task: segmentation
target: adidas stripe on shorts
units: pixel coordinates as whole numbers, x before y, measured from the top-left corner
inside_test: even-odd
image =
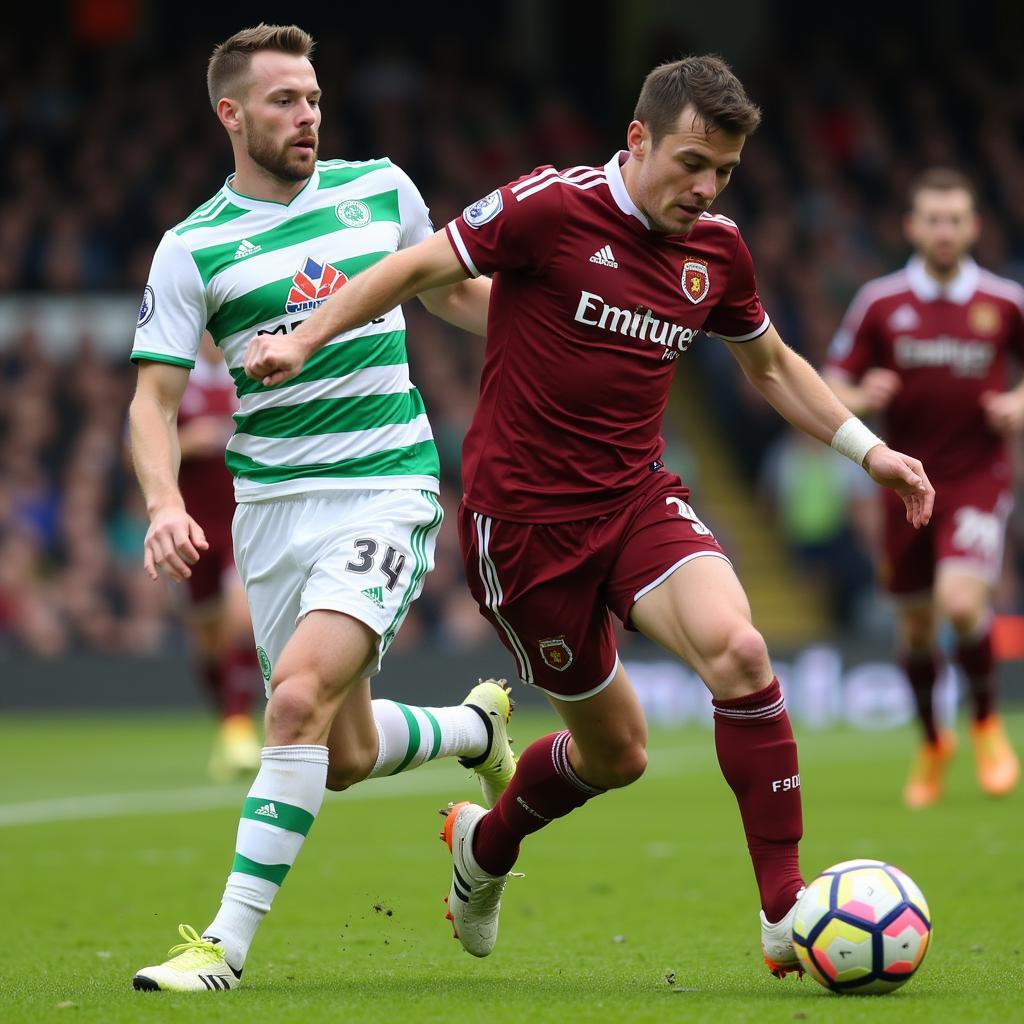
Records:
[[[367,624],[380,638],[376,658],[368,673],[374,675],[434,562],[435,540],[444,515],[436,496],[427,490],[394,489],[325,491],[238,504],[232,529],[237,566],[246,589],[260,663],[269,696],[271,672],[300,619],[313,610],[340,611]]]

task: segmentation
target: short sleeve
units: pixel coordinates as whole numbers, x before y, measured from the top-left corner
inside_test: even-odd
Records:
[[[843,318],[830,344],[825,365],[826,370],[841,373],[858,380],[868,369],[881,363],[874,326],[873,305],[866,288],[862,288],[857,294]]]
[[[705,322],[704,330],[730,342],[748,342],[764,334],[772,324],[758,296],[752,257],[743,239],[737,233],[737,243],[729,278],[724,292]]]
[[[434,227],[429,214],[429,210],[418,189],[409,176],[400,168],[393,165],[398,195],[401,226],[401,233],[399,241],[399,249],[404,249],[415,245],[434,234]]]
[[[148,281],[144,289],[131,356],[132,361],[148,360],[193,368],[201,337],[206,326],[207,316],[205,293],[198,270],[187,247],[173,231],[168,231],[163,237],[155,253]]]
[[[464,269],[473,277],[500,270],[539,269],[545,264],[559,236],[558,228],[563,216],[563,195],[558,172],[552,167],[542,167],[510,184],[495,190],[471,205],[446,226],[447,235]]]

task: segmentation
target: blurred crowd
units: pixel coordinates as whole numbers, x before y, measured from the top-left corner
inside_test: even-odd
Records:
[[[897,33],[873,39],[869,70],[859,49],[834,34],[787,34],[737,68],[765,113],[764,125],[746,146],[742,167],[715,209],[739,221],[754,255],[763,302],[786,340],[819,366],[837,322],[859,284],[906,261],[901,222],[908,180],[927,164],[955,164],[979,184],[985,228],[976,256],[989,269],[1024,280],[1024,69],[1008,39],[946,51],[923,31],[920,39]],[[204,98],[205,61],[214,37],[182,45],[89,47],[53,38],[41,52],[17,46],[13,35],[0,42],[0,293],[140,293],[160,234],[213,194],[230,170],[230,149]],[[126,360],[132,325],[126,325],[125,351],[114,359],[83,336],[72,357],[56,361],[43,338],[26,329],[0,358],[0,646],[49,654],[81,648],[111,652],[160,650],[177,641],[172,586],[150,584],[139,566],[146,516],[124,452],[125,412],[136,374]],[[565,75],[534,79],[506,59],[489,66],[469,43],[473,26],[457,26],[409,52],[362,37],[368,48],[357,53],[348,37],[323,36],[316,65],[324,93],[320,156],[360,159],[385,154],[411,173],[440,225],[478,196],[540,164],[602,163],[621,142],[640,79],[618,96]],[[871,495],[861,479],[791,436],[775,413],[744,385],[722,343],[702,339],[679,372],[702,372],[710,425],[724,434],[744,475],[807,573],[843,580],[833,611],[837,623],[856,627],[859,595],[870,594]],[[483,344],[409,308],[413,376],[425,396],[441,451],[447,520],[439,541],[438,565],[399,639],[406,646],[429,636],[453,647],[470,647],[489,633],[464,587],[454,528],[461,440],[474,405]],[[649,65],[697,48],[675,29],[651,42]],[[1016,572],[1010,571],[1000,600],[1017,604]],[[589,63],[599,74],[605,58],[594,52]],[[685,460],[685,437],[672,442]]]

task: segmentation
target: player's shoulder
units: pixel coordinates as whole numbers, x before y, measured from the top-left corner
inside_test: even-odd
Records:
[[[906,268],[901,268],[893,272],[871,279],[862,284],[855,295],[852,306],[867,309],[877,304],[886,302],[890,300],[901,300],[913,296],[913,288]]]
[[[184,219],[170,228],[168,233],[178,237],[186,246],[191,247],[192,240],[189,236],[196,232],[204,233],[231,221],[247,212],[244,208],[232,201],[232,193],[225,185],[210,198],[195,209]]]
[[[316,164],[318,175],[318,189],[322,190],[344,186],[372,175],[387,178],[407,177],[401,169],[386,155],[365,160],[348,160],[342,159],[318,160]]]
[[[600,186],[609,184],[604,166],[578,165],[561,169],[549,164],[539,166],[509,184],[507,188],[515,202],[522,202],[545,192],[549,198],[557,198],[562,201],[569,196],[578,197]]]
[[[1001,276],[983,268],[979,268],[976,292],[984,296],[1006,300],[1024,310],[1024,287],[1020,283],[1013,279]]]
[[[705,211],[699,215],[698,224],[702,232],[724,234],[734,237],[740,234],[740,228],[736,221],[724,215]]]

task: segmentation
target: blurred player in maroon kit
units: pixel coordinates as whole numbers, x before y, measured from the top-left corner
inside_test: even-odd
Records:
[[[861,462],[878,482],[898,488],[915,525],[927,521],[933,496],[920,464],[883,446],[833,395],[810,366],[782,343],[757,296],[751,257],[734,222],[705,211],[726,183],[761,115],[725,64],[706,56],[665,65],[648,75],[623,151],[601,166],[538,170],[476,202],[438,234],[353,279],[287,339],[256,338],[246,354],[246,370],[269,385],[290,378],[328,337],[416,293],[482,273],[493,273],[481,396],[464,448],[460,535],[471,590],[515,659],[522,680],[543,689],[568,728],[529,745],[506,792],[489,814],[472,803],[452,807],[443,829],[455,861],[448,909],[464,949],[484,957],[495,945],[501,893],[522,839],[608,789],[629,785],[645,771],[647,726],[638,700],[617,656],[609,611],[694,666],[713,693],[718,760],[738,802],[761,898],[762,943],[770,968],[779,975],[798,969],[791,938],[793,907],[803,885],[797,857],[802,824],[796,745],[763,639],[751,624],[748,601],[724,553],[689,503],[690,491],[662,465],[661,421],[677,364],[704,329],[721,336],[754,384],[789,421]]]
[[[220,715],[220,730],[209,762],[210,775],[219,782],[250,776],[260,765],[260,744],[251,713],[255,696],[263,690],[246,599],[233,559],[231,525],[235,509],[233,480],[224,462],[224,448],[234,428],[232,414],[238,409],[234,382],[210,336],[204,335],[198,357],[180,404],[178,422],[181,457],[179,484],[187,508],[203,529],[210,546],[186,582],[189,597],[186,618],[200,664],[201,674]]]
[[[937,489],[934,518],[928,528],[917,533],[907,528],[891,495],[885,495],[884,555],[879,574],[898,604],[903,664],[913,692],[925,738],[903,792],[907,805],[920,809],[941,797],[944,771],[955,746],[954,734],[936,724],[932,695],[940,664],[936,643],[937,620],[948,620],[956,635],[956,658],[968,680],[973,708],[972,735],[980,787],[992,796],[1010,793],[1019,778],[1019,764],[996,712],[991,629],[991,594],[1001,569],[1005,527],[1012,503],[1007,437],[1024,425],[1024,385],[1007,391],[1007,361],[1024,357],[1024,288],[982,269],[967,255],[980,233],[971,184],[962,174],[945,168],[924,172],[913,184],[905,228],[916,253],[905,269],[868,283],[857,295],[833,341],[825,376],[841,400],[857,413],[881,413],[887,439],[924,461]]]

